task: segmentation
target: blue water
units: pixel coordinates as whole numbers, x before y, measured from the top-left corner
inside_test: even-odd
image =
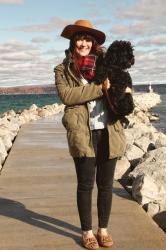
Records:
[[[24,109],[28,109],[32,104],[36,104],[39,108],[40,107],[47,105],[50,105],[56,103],[60,103],[60,101],[57,95],[53,94],[22,94],[20,95],[0,95],[0,114],[12,109],[16,112],[21,111]]]
[[[165,93],[166,95],[166,84],[155,84],[157,85],[152,85],[153,91],[157,93],[161,94]],[[143,92],[147,92],[148,90],[148,86],[146,85],[134,85],[134,87],[133,87],[135,91]]]
[[[16,112],[18,111],[22,111],[24,109],[28,109],[32,104],[36,104],[39,108],[46,105],[50,105],[56,103],[60,103],[60,101],[57,95],[55,94],[37,94],[39,95],[33,94],[29,94],[27,95],[23,94],[21,95],[0,95],[0,114],[12,109]],[[152,85],[154,92],[159,93],[161,97],[162,102],[158,105],[152,109],[152,112],[158,114],[160,118],[160,120],[152,124],[159,130],[165,133],[166,133],[166,84],[161,84],[163,85]],[[134,88],[136,92],[146,92],[148,88],[147,87],[146,85],[134,85]]]

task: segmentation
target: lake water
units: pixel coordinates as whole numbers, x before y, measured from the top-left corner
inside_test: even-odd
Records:
[[[39,108],[46,105],[50,105],[56,103],[60,103],[60,101],[57,95],[55,94],[29,94],[27,95],[23,94],[21,95],[0,95],[0,114],[12,109],[15,111],[21,111],[24,109],[28,109],[32,104],[36,104]],[[165,133],[166,133],[166,84],[161,84],[163,85],[152,85],[154,92],[159,93],[161,97],[162,102],[158,105],[152,109],[152,112],[158,114],[160,118],[160,120],[152,124],[158,129]],[[145,85],[134,85],[134,88],[136,92],[146,92],[147,90],[147,86]]]

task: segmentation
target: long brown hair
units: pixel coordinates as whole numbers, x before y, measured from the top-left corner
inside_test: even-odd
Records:
[[[103,49],[97,42],[95,38],[90,34],[86,33],[82,33],[78,32],[79,33],[76,33],[70,41],[70,44],[69,49],[72,54],[73,63],[71,67],[71,69],[75,76],[79,78],[80,77],[80,73],[78,65],[79,56],[76,52],[75,47],[76,43],[78,40],[82,40],[84,39],[92,41],[92,44],[91,53],[96,55],[98,56],[103,54]]]

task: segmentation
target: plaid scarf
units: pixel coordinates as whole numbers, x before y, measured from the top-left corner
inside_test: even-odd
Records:
[[[80,56],[79,60],[78,61],[78,67],[81,74],[83,78],[85,78],[87,80],[92,80],[95,74],[96,64],[96,62],[97,56],[93,54],[86,56]]]

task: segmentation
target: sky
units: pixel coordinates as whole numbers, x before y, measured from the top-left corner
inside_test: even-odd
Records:
[[[86,19],[90,20],[95,28],[104,32],[107,38],[104,47],[107,48],[115,40],[127,40],[131,42],[134,47],[135,60],[135,64],[129,71],[132,77],[133,84],[166,84],[166,0],[83,0],[85,1],[77,0],[57,0],[0,0],[0,87],[50,84],[54,84],[54,74],[53,70],[56,65],[62,62],[65,56],[64,52],[69,46],[69,40],[61,37],[60,35],[64,27],[69,24],[73,24],[77,19]]]

